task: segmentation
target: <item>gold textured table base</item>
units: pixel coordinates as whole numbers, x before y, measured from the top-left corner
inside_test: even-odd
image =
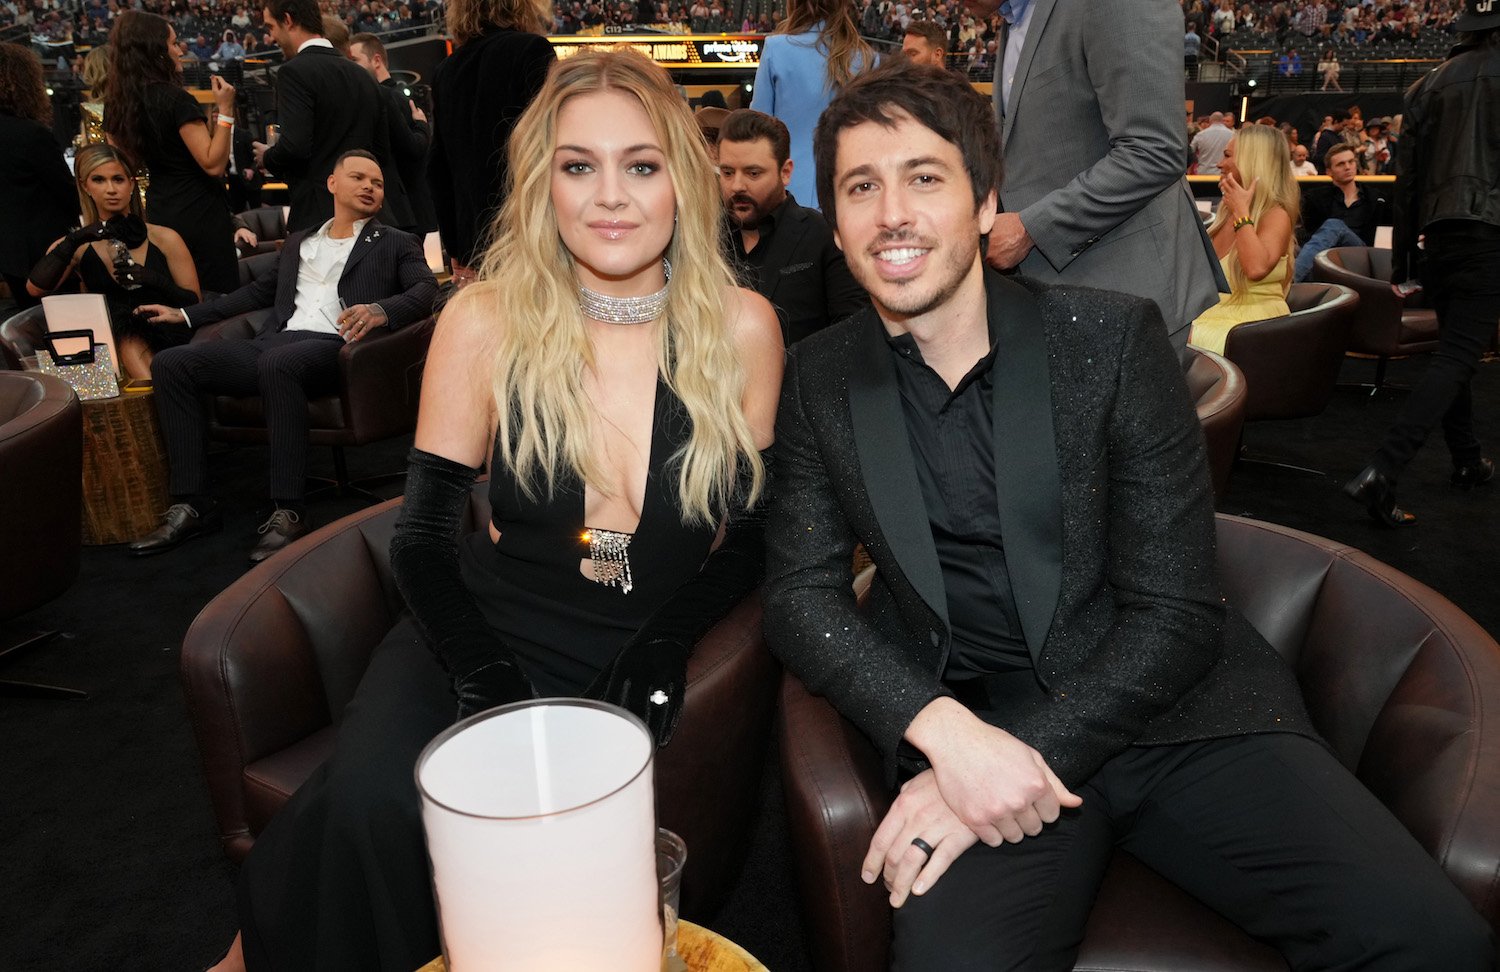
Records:
[[[768,972],[765,966],[738,945],[718,934],[688,921],[678,921],[678,951],[689,972]],[[446,972],[446,964],[440,956],[416,972]]]
[[[167,481],[167,457],[151,392],[130,392],[115,398],[83,402],[83,544],[96,545],[131,541],[155,528],[168,504]]]

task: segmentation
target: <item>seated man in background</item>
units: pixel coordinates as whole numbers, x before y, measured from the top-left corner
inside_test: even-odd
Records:
[[[257,563],[308,531],[304,508],[309,400],[337,389],[339,351],[345,342],[359,341],[377,329],[393,330],[429,316],[438,289],[417,238],[380,224],[374,217],[385,199],[381,171],[372,154],[357,149],[341,155],[326,183],[334,201],[334,217],[315,230],[292,233],[281,250],[277,271],[219,298],[181,309],[145,304],[139,311],[157,322],[185,322],[195,329],[255,310],[273,309],[268,328],[250,340],[206,340],[158,353],[151,366],[157,405],[169,456],[171,504],[159,528],[129,545],[133,556],[160,553],[221,526],[219,504],[209,495],[206,394],[262,397],[270,450],[270,490],[275,507],[249,557]]]
[[[1300,238],[1301,248],[1295,260],[1295,281],[1303,282],[1310,278],[1316,254],[1330,248],[1345,246],[1374,246],[1379,214],[1386,201],[1369,185],[1356,182],[1360,154],[1356,147],[1346,143],[1339,143],[1329,150],[1323,162],[1332,184],[1307,186],[1304,191]]]
[[[725,226],[740,283],[766,297],[775,308],[787,346],[868,306],[868,297],[853,278],[827,224],[817,211],[800,205],[786,188],[793,169],[788,128],[777,118],[748,108],[731,112],[721,123],[717,145],[721,193],[726,207]]]

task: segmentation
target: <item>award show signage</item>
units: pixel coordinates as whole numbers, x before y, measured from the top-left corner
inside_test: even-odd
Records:
[[[587,49],[609,50],[629,47],[640,51],[667,69],[714,69],[735,68],[754,69],[758,64],[765,36],[749,34],[693,35],[689,36],[642,34],[609,34],[604,36],[590,37],[571,35],[558,35],[549,37],[558,58],[563,59]]]

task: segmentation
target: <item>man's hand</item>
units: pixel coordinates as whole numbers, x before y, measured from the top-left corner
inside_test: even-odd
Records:
[[[997,215],[995,223],[988,237],[988,247],[985,259],[989,266],[998,270],[1007,270],[1018,266],[1032,250],[1034,243],[1016,213],[1002,212]]]
[[[137,307],[134,312],[138,316],[142,317],[152,323],[186,323],[186,318],[181,310],[158,304],[145,304]]]
[[[382,326],[387,322],[387,316],[377,304],[358,304],[345,309],[338,317],[339,333],[346,342],[358,341],[372,329]]]
[[[409,99],[408,104],[409,104],[412,119],[418,122],[427,122],[427,117],[423,111],[413,101]]]
[[[456,288],[461,288],[477,280],[477,271],[455,260],[450,260],[451,278]]]
[[[265,142],[253,141],[251,145],[256,169],[264,169],[264,156],[269,147]]]
[[[978,840],[974,832],[963,824],[942,797],[933,770],[926,770],[906,783],[874,835],[861,869],[861,878],[870,885],[881,875],[890,894],[890,905],[897,909],[904,904],[909,894],[923,894],[933,886],[955,860]],[[919,838],[932,848],[931,855],[913,842]]]
[[[246,250],[254,249],[258,244],[258,238],[255,233],[246,227],[236,229],[233,237],[235,245]]]
[[[907,738],[929,758],[943,799],[963,823],[990,847],[1005,841],[1015,843],[1041,832],[1043,825],[1056,821],[1062,808],[1080,807],[1083,801],[1064,786],[1037,751],[1005,731],[984,722],[952,698],[937,698],[920,712],[907,731]]]

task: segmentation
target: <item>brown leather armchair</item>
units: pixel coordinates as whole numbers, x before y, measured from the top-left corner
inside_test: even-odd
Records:
[[[331,447],[336,477],[327,485],[343,495],[358,494],[375,503],[384,499],[363,487],[400,478],[405,470],[352,482],[348,474],[345,447],[363,445],[414,431],[423,369],[435,322],[430,318],[399,329],[344,345],[339,352],[339,391],[309,401],[309,445]],[[268,440],[261,398],[216,396],[208,430],[214,440],[233,443],[263,443]],[[260,311],[232,318],[204,328],[193,336],[193,342],[255,336],[255,322],[270,312]]]
[[[1186,351],[1185,377],[1205,436],[1214,494],[1216,498],[1222,498],[1226,490],[1237,452],[1245,415],[1246,385],[1244,377],[1234,364],[1218,354],[1190,346]]]
[[[185,636],[180,669],[223,848],[232,859],[242,859],[272,816],[330,752],[340,716],[360,681],[371,653],[405,608],[390,571],[388,551],[401,500],[396,499],[337,521],[300,540],[235,582],[205,607]],[[655,775],[660,823],[682,835],[690,850],[682,898],[686,916],[711,914],[729,891],[747,850],[781,670],[762,642],[759,595],[742,602],[700,641],[690,659],[684,712],[671,744],[658,751]],[[473,491],[464,529],[476,529],[488,521],[487,483],[479,483]]]
[[[247,258],[254,255],[277,252],[288,235],[282,206],[264,206],[242,212],[237,215],[257,237],[258,243],[254,248],[241,252],[242,257]]]
[[[1372,392],[1383,388],[1388,359],[1436,350],[1438,325],[1435,312],[1421,305],[1420,294],[1403,300],[1391,290],[1392,250],[1367,247],[1339,247],[1323,251],[1314,258],[1314,281],[1343,285],[1354,290],[1360,297],[1359,311],[1355,318],[1347,350],[1377,357],[1377,367]]]
[[[47,374],[6,370],[0,373],[0,507],[7,511],[6,554],[0,557],[0,621],[7,621],[39,607],[68,590],[78,575],[82,541],[82,410],[73,388],[63,379]],[[58,698],[83,696],[82,691],[0,680],[0,695]],[[57,633],[47,631],[13,640],[0,639],[0,659],[41,644]]]
[[[1500,831],[1493,826],[1500,789],[1500,732],[1490,726],[1500,712],[1500,646],[1473,621],[1438,593],[1347,545],[1270,524],[1220,514],[1218,557],[1223,591],[1295,669],[1315,723],[1335,752],[1414,834],[1486,919],[1500,926]],[[863,735],[788,674],[784,679],[779,733],[794,859],[814,966],[822,972],[882,972],[886,969],[891,917],[884,893],[859,881],[860,860],[888,804],[879,758]],[[1285,970],[1280,957],[1121,851],[1111,864],[1090,918],[1076,968],[1090,970]]]
[[[1247,388],[1245,421],[1305,418],[1321,414],[1332,397],[1356,312],[1360,304],[1359,296],[1350,288],[1336,284],[1294,283],[1288,294],[1289,315],[1239,325],[1229,332],[1224,355],[1243,372]]]
[[[19,312],[0,323],[0,340],[4,340],[19,358],[34,356],[41,343],[41,335],[45,333],[45,320],[42,306],[38,305]]]

